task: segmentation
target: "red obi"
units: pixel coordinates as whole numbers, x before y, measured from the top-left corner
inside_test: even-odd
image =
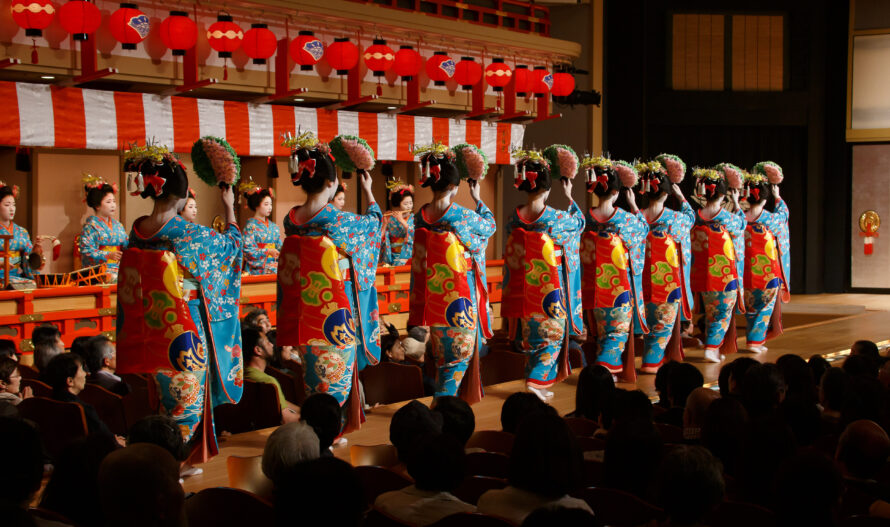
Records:
[[[460,327],[473,330],[476,326],[476,311],[472,301],[471,291],[467,279],[467,271],[472,267],[472,260],[465,256],[465,248],[453,232],[439,232],[423,228],[415,230],[415,241],[411,272],[413,282],[410,295],[410,309],[407,325]]]
[[[559,279],[559,265],[561,261],[560,247],[554,245],[553,240],[545,233],[537,232],[518,228],[512,231],[505,250],[505,263],[509,269],[509,281],[503,285],[501,312],[502,317],[528,319],[535,315],[558,319],[566,318],[565,300],[562,295]]]
[[[693,261],[691,271],[691,287],[693,292],[721,292],[738,290],[738,281],[735,251],[730,234],[719,224],[696,224],[691,231],[691,247],[693,255]]]
[[[327,236],[288,236],[283,243],[279,260],[278,284],[281,289],[277,333],[278,345],[301,346],[329,346],[348,347],[356,344],[356,329],[345,285],[348,275],[348,260],[341,259],[338,249]]]
[[[631,302],[633,298],[630,281],[629,255],[621,238],[615,233],[602,231],[598,233],[588,230],[582,234],[580,256],[583,270],[582,275],[582,304],[586,309],[619,307]]]
[[[643,272],[643,292],[646,302],[661,304],[680,301],[683,295],[683,277],[680,248],[673,238],[665,232],[651,231],[647,236],[646,245],[645,262]]]
[[[783,284],[783,271],[775,237],[766,226],[760,223],[749,223],[746,228],[745,235],[746,250],[745,255],[747,261],[744,270],[744,288],[761,289],[766,289],[778,287]]]
[[[119,273],[117,302],[118,308],[117,350],[118,354],[117,371],[121,373],[153,373],[159,369],[172,369],[178,371],[196,371],[204,369],[206,362],[205,350],[200,339],[198,329],[189,311],[188,300],[195,296],[193,291],[183,290],[183,274],[173,252],[130,248],[123,252]]]

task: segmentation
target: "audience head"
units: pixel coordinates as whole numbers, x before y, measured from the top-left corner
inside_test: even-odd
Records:
[[[741,392],[748,413],[753,417],[771,414],[784,399],[786,387],[779,369],[775,364],[758,364],[751,366],[745,373],[741,385]]]
[[[278,526],[307,525],[327,525],[332,523],[332,514],[336,512],[336,524],[344,526],[360,526],[367,506],[363,486],[351,464],[334,457],[324,457],[300,463],[292,467],[282,476],[281,483],[276,485],[275,512]]]
[[[722,463],[726,472],[731,475],[736,475],[738,466],[737,461],[742,449],[743,439],[748,426],[748,415],[742,403],[736,398],[729,397],[716,399],[708,406],[701,431],[701,444],[710,450]]]
[[[396,362],[400,362],[405,360],[405,352],[401,344],[398,331],[395,326],[384,322],[382,325],[385,331],[381,331],[380,346],[383,353],[382,357],[389,361]]]
[[[565,527],[599,527],[600,524],[595,517],[587,511],[582,509],[557,506],[545,506],[537,509],[531,512],[525,519],[520,527],[550,527],[554,526]]]
[[[272,329],[272,326],[267,312],[261,308],[255,308],[246,314],[242,322],[243,325],[254,328],[262,333],[266,333]]]
[[[265,334],[253,327],[246,326],[242,326],[241,330],[242,336],[242,348],[244,356],[244,362],[247,366],[255,358],[262,359],[268,363],[273,359],[274,353],[274,347]]]
[[[18,369],[19,363],[12,359],[7,357],[2,357],[0,360],[0,392],[11,393],[17,395],[21,392],[21,381],[22,377]]]
[[[83,351],[83,355],[87,370],[94,375],[104,368],[113,373],[116,368],[116,352],[115,347],[109,338],[104,335],[98,335],[89,339],[85,344]]]
[[[845,429],[839,440],[835,457],[845,475],[860,479],[873,479],[885,464],[890,453],[890,438],[884,430],[874,421],[860,420],[852,423]]]
[[[881,358],[878,347],[874,342],[867,340],[860,340],[855,342],[851,348],[850,355],[861,355],[875,362],[876,362]]]
[[[136,527],[162,527],[183,525],[184,493],[179,481],[179,462],[162,447],[147,443],[138,443],[111,453],[103,460],[98,473],[99,498],[104,516],[114,524],[125,524]]]
[[[413,449],[406,463],[407,472],[413,478],[418,489],[426,491],[450,492],[457,488],[463,480],[465,475],[465,468],[464,463],[465,455],[463,445],[452,436],[445,433],[436,435],[426,436],[419,441],[417,447]]]
[[[0,417],[0,451],[6,453],[4,465],[4,477],[0,478],[0,502],[5,502],[24,508],[29,504],[34,495],[41,487],[43,472],[43,451],[40,436],[35,428],[22,420],[10,417]]]
[[[434,399],[432,411],[442,416],[442,433],[450,436],[459,442],[461,446],[464,446],[473,434],[475,430],[475,416],[471,408],[468,403],[456,396],[445,396]]]
[[[720,397],[718,392],[704,387],[699,387],[692,391],[686,401],[683,418],[684,438],[690,440],[695,440],[700,438],[702,428],[704,424],[706,413],[711,404]]]
[[[319,458],[319,440],[311,426],[302,422],[291,422],[281,426],[272,433],[267,440],[262,456],[262,471],[277,487],[295,467],[302,462]]]
[[[776,525],[816,527],[837,525],[837,515],[842,486],[840,474],[830,459],[823,454],[813,450],[803,450],[784,462],[777,474],[775,482],[774,508],[776,515]]]
[[[747,371],[752,367],[760,364],[759,362],[749,357],[739,357],[729,364],[728,393],[741,396],[742,386],[742,382]]]
[[[100,465],[107,456],[117,449],[118,445],[112,436],[100,434],[94,434],[87,437],[76,440],[69,444],[54,461],[54,470],[42,495],[40,506],[46,509],[62,515],[79,525],[100,525],[102,521],[98,498],[99,492],[99,477]],[[130,478],[137,479],[142,475],[133,473]]]
[[[527,416],[519,424],[509,462],[508,481],[510,485],[549,498],[559,498],[578,488],[582,482],[582,455],[574,435],[568,427],[564,420],[554,413],[538,412]]]
[[[744,500],[764,506],[770,506],[773,495],[771,485],[779,466],[794,453],[797,447],[793,433],[786,423],[774,415],[766,416],[752,416],[744,435],[743,444],[738,463],[737,478]]]
[[[336,398],[326,393],[316,393],[306,399],[300,409],[300,420],[312,427],[319,441],[319,454],[331,446],[341,430],[341,408]]]
[[[682,362],[670,370],[667,381],[667,389],[670,402],[673,407],[684,407],[689,394],[696,388],[701,387],[704,383],[703,375],[694,364]]]
[[[64,344],[61,339],[61,332],[56,326],[50,325],[43,325],[33,330],[32,337],[32,341],[34,348],[34,366],[38,371],[43,372],[52,358],[64,352]]]
[[[665,408],[670,408],[671,404],[668,394],[668,380],[672,372],[680,363],[676,361],[669,361],[661,366],[656,373],[654,381],[654,387],[659,396],[658,406]]]
[[[827,410],[839,412],[842,410],[848,389],[849,385],[849,380],[847,374],[841,369],[832,367],[825,372],[820,383],[820,404]]]
[[[817,391],[811,369],[805,360],[800,356],[791,354],[787,354],[782,356],[776,361],[776,365],[779,369],[784,379],[787,389],[787,398],[794,398],[804,403],[811,404],[817,403]]]
[[[668,515],[671,525],[676,526],[697,525],[722,501],[725,489],[725,485],[720,461],[703,447],[682,445],[672,449],[667,453],[658,470],[657,485],[658,501]]]
[[[611,373],[603,366],[599,364],[591,364],[582,369],[579,375],[575,398],[575,416],[589,419],[594,421],[598,420],[604,406],[615,389],[615,384]]]
[[[610,428],[607,436],[604,454],[603,477],[606,486],[626,491],[647,499],[657,466],[662,456],[663,441],[652,420],[636,419],[616,419]]]
[[[843,370],[849,375],[854,376],[878,378],[878,362],[865,355],[857,354],[851,354],[844,362],[842,366]]]
[[[77,395],[84,389],[86,382],[86,373],[83,363],[83,359],[79,356],[72,353],[64,353],[56,356],[47,364],[44,373],[44,377],[49,385],[51,386],[55,395],[66,393]]]
[[[510,395],[505,401],[502,406],[500,418],[501,424],[503,431],[515,434],[522,420],[527,416],[533,413],[540,412],[555,411],[548,405],[540,400],[536,395],[526,392],[517,392]]]
[[[19,355],[14,342],[10,339],[0,339],[0,358],[9,358],[18,361],[19,359]]]
[[[866,419],[884,423],[886,419],[885,394],[883,387],[876,378],[869,376],[848,375],[849,384],[848,384],[841,413],[841,425],[846,426],[857,420]]]
[[[443,419],[441,414],[432,412],[429,408],[417,401],[413,400],[395,412],[390,423],[390,441],[397,451],[399,460],[406,463],[412,454],[413,450],[418,447],[420,442],[423,437],[442,433]]]
[[[825,358],[817,354],[810,357],[807,362],[811,370],[815,382],[818,387],[825,373],[831,366],[829,362]]]
[[[184,461],[188,456],[188,450],[179,427],[171,417],[162,415],[151,415],[143,418],[132,425],[129,430],[127,439],[128,445],[148,443],[162,447],[167,451],[178,461]]]
[[[647,395],[639,390],[635,390],[631,391],[622,389],[617,389],[613,391],[611,399],[602,411],[603,420],[602,425],[607,428],[611,429],[616,423],[624,421],[642,421],[651,423],[653,419],[653,412],[651,403]]]

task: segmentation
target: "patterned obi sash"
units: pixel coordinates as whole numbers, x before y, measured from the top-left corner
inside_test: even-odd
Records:
[[[5,254],[10,260],[11,264],[14,262],[17,264],[21,257],[21,251],[10,251]],[[3,262],[4,259],[4,253],[0,252],[0,262]]]
[[[583,269],[582,276],[582,304],[587,308],[611,308],[623,306],[631,302],[633,297],[630,281],[629,255],[620,236],[616,233],[605,231],[596,232],[589,230],[582,234],[580,257]]]
[[[473,260],[453,232],[441,232],[422,228],[415,231],[415,250],[412,262],[412,283],[408,325],[460,327],[473,330],[476,326],[476,312],[472,299],[470,286],[467,280],[467,272],[473,268]]]
[[[121,245],[104,245],[99,247],[101,251],[108,252],[112,252],[119,251],[123,250]]]
[[[390,239],[391,252],[396,254],[400,254],[402,252],[406,237],[399,237],[395,238]]]
[[[650,231],[646,241],[646,247],[645,262],[643,272],[643,294],[647,302],[661,304],[680,301],[683,294],[683,274],[680,249],[673,237],[666,233],[657,231]]]
[[[345,284],[351,277],[349,260],[341,256],[331,239],[325,236],[287,236],[281,249],[281,264],[278,275],[278,283],[281,290],[279,312],[289,314],[285,317],[279,317],[278,336],[282,345],[299,346],[329,346],[348,347],[356,344],[356,328]]]
[[[762,223],[749,223],[746,228],[745,237],[747,264],[744,269],[744,288],[761,289],[768,289],[781,286],[783,274],[775,237]]]
[[[518,228],[513,230],[506,245],[505,262],[509,269],[509,281],[505,283],[502,295],[501,312],[503,317],[527,319],[536,315],[556,319],[566,319],[566,306],[560,285],[559,268],[562,262],[562,249],[545,233]]]
[[[258,244],[259,248],[264,250],[275,249],[276,245],[273,243],[262,243]]]
[[[730,235],[723,226],[713,223],[695,225],[691,231],[691,245],[693,256],[693,262],[691,272],[691,286],[693,292],[721,292],[738,290],[738,274],[735,262],[736,258],[733,243]]]

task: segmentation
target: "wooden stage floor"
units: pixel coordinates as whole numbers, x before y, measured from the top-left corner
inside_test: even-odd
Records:
[[[784,354],[792,353],[808,358],[816,353],[837,360],[847,354],[853,342],[864,339],[882,343],[890,338],[890,295],[795,295],[790,303],[783,306],[785,334],[768,343],[769,351],[762,355],[747,355],[761,361],[773,361]],[[203,488],[228,485],[226,470],[226,458],[231,455],[250,456],[261,454],[267,437],[275,429],[271,428],[232,436],[220,444],[220,455],[202,466],[204,474],[185,479],[184,489],[195,493]],[[523,380],[485,387],[485,398],[473,407],[477,430],[500,429],[499,417],[502,403],[510,394],[525,389]],[[367,415],[367,420],[362,429],[347,435],[349,445],[369,445],[388,443],[388,429],[392,414],[405,403],[396,403],[373,408]],[[571,377],[553,388],[555,394],[551,403],[562,415],[574,410],[574,395],[579,369]],[[703,373],[706,383],[716,383],[721,365],[703,362],[703,349],[687,350],[687,361],[697,366]],[[637,388],[654,397],[654,375],[638,375],[637,384],[619,384],[620,388],[630,389]],[[349,461],[348,445],[334,449],[336,456]],[[422,402],[429,404],[431,398],[423,398]],[[738,343],[744,344],[743,337]]]

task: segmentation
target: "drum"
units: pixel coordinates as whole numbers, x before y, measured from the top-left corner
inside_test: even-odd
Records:
[[[45,274],[35,274],[34,277],[38,288],[46,288],[65,287],[71,285],[71,278],[69,273],[47,273]]]
[[[107,283],[107,264],[102,264],[80,269],[70,273],[71,285],[81,286],[98,285]]]

